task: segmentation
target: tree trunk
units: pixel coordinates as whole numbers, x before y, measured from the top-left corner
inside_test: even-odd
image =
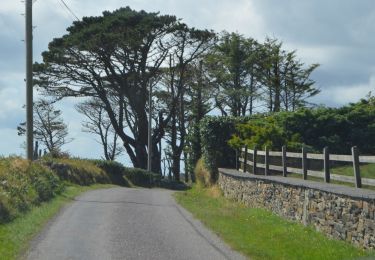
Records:
[[[277,61],[274,65],[274,87],[275,91],[274,96],[274,103],[273,112],[278,112],[280,111],[281,95],[280,75],[279,74],[279,65]]]
[[[188,183],[189,179],[188,171],[187,170],[187,166],[186,168],[188,161],[188,157],[187,152],[184,151],[183,155],[184,159],[185,171],[185,183]]]

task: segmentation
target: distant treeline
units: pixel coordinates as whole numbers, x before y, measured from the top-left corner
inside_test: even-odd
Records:
[[[327,145],[332,153],[349,154],[352,146],[357,146],[362,154],[375,154],[375,98],[370,97],[367,99],[362,99],[359,103],[354,103],[338,108],[332,108],[320,107],[313,109],[301,109],[294,112],[281,112],[270,115],[263,118],[253,119],[245,124],[237,124],[238,133],[231,139],[230,144],[235,145],[246,144],[250,147],[256,146],[263,149],[266,145],[273,149],[281,149],[281,145],[286,145],[293,150],[300,150],[303,145],[314,151],[322,151]]]

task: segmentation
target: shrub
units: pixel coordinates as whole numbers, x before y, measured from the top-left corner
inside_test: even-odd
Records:
[[[203,158],[199,159],[194,170],[194,173],[196,177],[196,182],[199,186],[203,187],[207,187],[211,186],[214,182],[214,179],[212,175],[205,165]]]
[[[90,185],[96,183],[112,183],[109,177],[104,170],[98,167],[93,161],[82,159],[77,158],[71,159],[65,158],[56,158],[52,159],[47,157],[48,158],[43,158],[43,163],[53,170],[62,180],[68,181],[76,184],[83,185]]]
[[[4,223],[9,221],[15,216],[17,212],[15,207],[12,207],[9,197],[9,195],[3,191],[1,191],[0,196],[0,223]]]
[[[94,163],[99,167],[104,170],[109,177],[112,183],[118,185],[129,187],[134,185],[144,187],[150,187],[150,176],[149,172],[143,169],[135,168],[124,167],[121,163],[115,161],[99,160],[93,160]],[[160,174],[152,173],[151,176],[151,185],[159,183],[161,178]]]
[[[237,131],[228,142],[231,147],[238,149],[246,145],[247,147],[252,148],[263,149],[267,146],[269,149],[276,150],[280,150],[283,145],[286,145],[290,150],[294,151],[296,150],[300,151],[303,145],[301,142],[301,138],[299,134],[295,133],[288,135],[288,133],[282,125],[281,126],[274,116],[269,116],[259,119],[253,119],[248,122],[244,124],[238,124],[236,127]]]
[[[88,185],[96,183],[110,183],[127,186],[133,184],[139,186],[150,186],[150,174],[145,170],[133,168],[126,168],[121,163],[99,160],[93,160],[61,158],[55,158],[47,156],[38,161],[30,163],[29,161],[17,157],[9,158],[0,158],[0,223],[6,222],[11,220],[21,213],[26,211],[34,205],[37,205],[52,198],[63,189],[63,181],[67,181],[75,184],[84,185]],[[151,174],[151,184],[160,183],[160,174]]]
[[[270,115],[266,118],[260,119],[251,119],[245,124],[237,124],[238,135],[232,138],[230,142],[233,147],[242,146],[246,144],[251,147],[258,146],[259,149],[266,145],[273,149],[280,149],[282,145],[287,145],[290,151],[295,150],[299,152],[303,144],[313,152],[321,152],[325,146],[329,147],[331,153],[349,154],[351,146],[357,146],[362,154],[375,154],[375,98],[369,98],[369,100],[365,100],[339,108],[332,108],[320,107],[313,109],[308,109],[304,108],[294,112],[281,112]]]
[[[106,172],[112,184],[128,187],[132,185],[128,179],[125,175],[126,169],[121,163],[115,161],[101,160],[93,160],[93,163]]]
[[[52,171],[38,163],[30,163],[29,161],[15,157],[10,158],[0,158],[0,222],[4,222],[9,221],[19,214],[28,210],[31,206],[40,204],[41,202],[49,200],[62,190],[62,184],[58,177]]]
[[[229,146],[228,142],[232,136],[232,135],[236,133],[236,125],[239,123],[243,123],[248,121],[251,117],[217,117],[207,116],[201,120],[200,125],[200,134],[202,150],[202,154],[204,162],[212,176],[212,180],[215,181],[217,180],[218,172],[218,167],[230,168],[234,168],[236,164],[236,156],[235,149]]]
[[[63,180],[80,185],[90,185],[96,183],[109,183],[124,186],[131,186],[133,185],[150,187],[150,175],[146,170],[135,168],[130,168],[124,167],[121,163],[113,161],[81,159],[77,158],[71,159],[65,158],[55,158],[47,157],[42,159],[43,163],[49,167]],[[153,173],[151,177],[151,183],[157,183],[160,181],[161,175]]]
[[[125,167],[124,176],[134,185],[144,187],[149,187],[156,183],[156,184],[160,182],[161,177],[160,174],[153,173],[152,172],[151,177],[149,172],[145,170],[137,168],[129,168]]]
[[[55,196],[56,191],[60,192],[62,188],[61,180],[57,176],[57,175],[52,172],[44,166],[40,164],[36,163],[32,163],[28,172],[32,185],[37,193],[40,201],[46,201]]]

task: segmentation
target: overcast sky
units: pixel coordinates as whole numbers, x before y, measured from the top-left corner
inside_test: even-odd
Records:
[[[134,0],[130,1],[118,0],[64,0],[78,17],[99,15],[105,10],[114,10],[128,5],[135,10],[158,11],[162,14],[175,15],[189,25],[194,27],[212,29],[218,32],[223,30],[234,31],[261,41],[267,36],[275,37],[283,41],[285,49],[296,50],[298,57],[307,64],[314,63],[322,64],[312,76],[322,92],[311,101],[329,106],[338,106],[357,101],[375,88],[375,2],[371,0],[282,0],[171,0]],[[19,1],[9,0],[1,0],[0,11],[0,155],[17,154],[25,154],[20,147],[24,139],[17,136],[16,128],[19,122],[24,121],[25,85],[24,81],[25,69],[24,24],[24,4]],[[62,36],[74,19],[58,0],[36,0],[34,4],[34,61],[41,61],[40,53],[47,49],[47,45],[53,38]],[[74,138],[73,142],[64,148],[74,155],[93,158],[101,156],[100,147],[90,135],[81,132],[81,117],[74,109],[72,101],[67,100],[57,106],[63,110],[64,118],[69,127],[70,136]]]

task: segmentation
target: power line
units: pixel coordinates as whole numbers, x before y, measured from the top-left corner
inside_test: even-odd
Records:
[[[73,20],[75,20],[75,18],[66,8],[60,0],[55,0],[55,4],[57,4],[61,7],[59,8],[62,8],[66,14],[66,17],[64,14],[64,18],[65,18],[70,21]],[[52,3],[49,1],[47,1],[47,3]]]
[[[64,6],[69,12],[71,14],[72,14],[77,21],[81,21],[80,20],[78,17],[66,3],[64,0],[60,0],[61,2]]]

